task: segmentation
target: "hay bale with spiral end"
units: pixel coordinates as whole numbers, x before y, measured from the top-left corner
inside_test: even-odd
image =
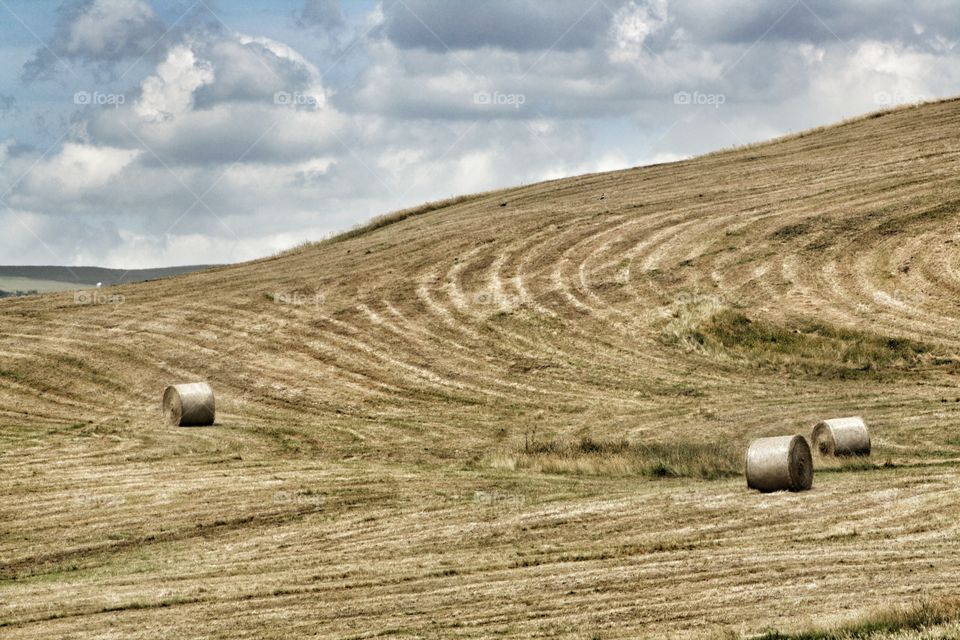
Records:
[[[761,438],[753,440],[748,449],[746,459],[746,477],[748,487],[763,492],[784,491],[805,491],[812,487],[813,473],[811,450],[804,437],[799,435]]]
[[[201,382],[168,386],[164,391],[162,401],[162,411],[168,423],[175,426],[206,426],[214,424],[215,416],[215,402],[213,390],[208,383]]]
[[[821,421],[814,427],[811,440],[815,449],[825,456],[868,456],[871,451],[871,442],[869,432],[865,423],[860,416],[838,418]]]

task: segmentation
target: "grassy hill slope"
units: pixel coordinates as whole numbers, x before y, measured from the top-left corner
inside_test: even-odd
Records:
[[[950,101],[880,114],[773,142],[664,165],[559,180],[427,205],[333,239],[269,259],[116,289],[81,305],[68,293],[0,301],[0,569],[0,624],[9,638],[89,635],[247,637],[334,636],[697,637],[844,623],[875,607],[955,595],[960,572],[960,335],[960,101]],[[843,465],[821,460],[811,493],[764,496],[747,491],[739,475],[745,444],[756,436],[809,431],[820,417],[862,414],[873,428],[874,461]],[[165,383],[207,378],[219,393],[215,428],[173,429],[159,423],[158,402]]]

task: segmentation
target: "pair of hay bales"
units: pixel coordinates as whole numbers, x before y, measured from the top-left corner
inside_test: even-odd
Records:
[[[215,400],[212,388],[205,382],[197,382],[167,386],[162,397],[162,412],[168,424],[175,426],[208,426],[214,424],[215,416]]]
[[[746,475],[748,487],[762,492],[783,491],[803,491],[811,488],[813,479],[813,463],[811,449],[804,437],[799,434],[755,439],[749,446],[746,458]],[[824,456],[838,456],[869,455],[871,447],[868,429],[860,416],[820,421],[814,428],[811,438],[815,448]]]

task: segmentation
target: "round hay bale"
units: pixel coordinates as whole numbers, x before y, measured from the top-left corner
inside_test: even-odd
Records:
[[[871,451],[871,441],[867,427],[860,416],[830,419],[819,422],[813,429],[811,440],[815,449],[825,456],[868,456]]]
[[[215,414],[215,400],[212,388],[206,382],[199,382],[168,386],[164,391],[162,401],[162,411],[168,423],[175,426],[206,426],[214,424]]]
[[[812,485],[813,473],[811,450],[804,437],[798,435],[761,438],[753,440],[748,449],[746,459],[746,477],[748,487],[763,492],[788,490],[793,491],[801,491],[810,489]]]

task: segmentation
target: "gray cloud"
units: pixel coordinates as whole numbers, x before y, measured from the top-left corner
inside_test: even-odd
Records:
[[[303,62],[280,56],[263,42],[254,40],[244,41],[224,37],[215,39],[198,48],[198,55],[209,63],[215,81],[198,88],[195,95],[195,105],[201,109],[225,102],[242,101],[251,101],[272,103],[277,92],[293,92],[305,90],[311,81],[311,72]]]
[[[24,65],[21,76],[27,82],[49,78],[55,71],[60,62],[98,65],[105,68],[119,60],[138,57],[147,53],[154,47],[167,29],[146,0],[77,0],[60,4],[54,36],[47,45],[38,49],[33,58]]]
[[[960,38],[960,14],[951,0],[938,0],[922,3],[905,3],[898,0],[805,0],[801,2],[771,2],[767,0],[688,0],[661,3],[656,0],[565,0],[548,4],[531,0],[494,0],[486,2],[465,3],[413,0],[394,2],[386,1],[384,33],[399,49],[422,48],[438,51],[472,49],[491,47],[514,51],[571,50],[591,48],[601,44],[617,12],[627,7],[650,8],[662,3],[670,17],[669,24],[658,34],[651,34],[646,45],[655,52],[667,47],[679,31],[685,32],[690,39],[703,45],[714,44],[748,45],[758,42],[804,42],[817,43],[856,41],[866,39],[897,40],[919,46],[927,46],[938,37],[954,41]]]
[[[589,48],[595,45],[609,27],[612,19],[611,11],[601,2],[587,2],[580,0],[557,0],[547,3],[534,0],[490,0],[483,2],[432,2],[428,0],[406,0],[402,2],[387,2],[384,34],[400,49],[421,48],[438,51],[492,47],[515,51],[554,49],[561,51]],[[608,3],[611,7],[621,3],[617,1]]]
[[[345,20],[339,0],[306,0],[305,4],[295,16],[296,23],[302,28],[317,27],[329,31],[340,29],[345,25]]]
[[[16,111],[17,109],[17,102],[15,96],[0,94],[0,117],[4,117]]]
[[[235,163],[238,159],[265,164],[281,164],[301,161],[324,154],[340,144],[344,117],[326,104],[326,93],[315,66],[284,45],[268,39],[237,35],[208,34],[207,41],[175,45],[168,50],[167,56],[118,109],[91,108],[82,118],[84,141],[126,149],[147,150],[140,162],[189,167]]]
[[[849,0],[843,3],[832,0],[805,0],[801,2],[770,2],[763,0],[688,0],[670,5],[677,24],[687,30],[695,40],[704,43],[750,44],[762,39],[768,42],[776,41],[823,43],[834,41],[857,41],[867,39],[892,40],[923,45],[937,35],[955,39],[960,35],[960,15],[954,2],[943,0],[920,3],[907,3],[896,0]]]

